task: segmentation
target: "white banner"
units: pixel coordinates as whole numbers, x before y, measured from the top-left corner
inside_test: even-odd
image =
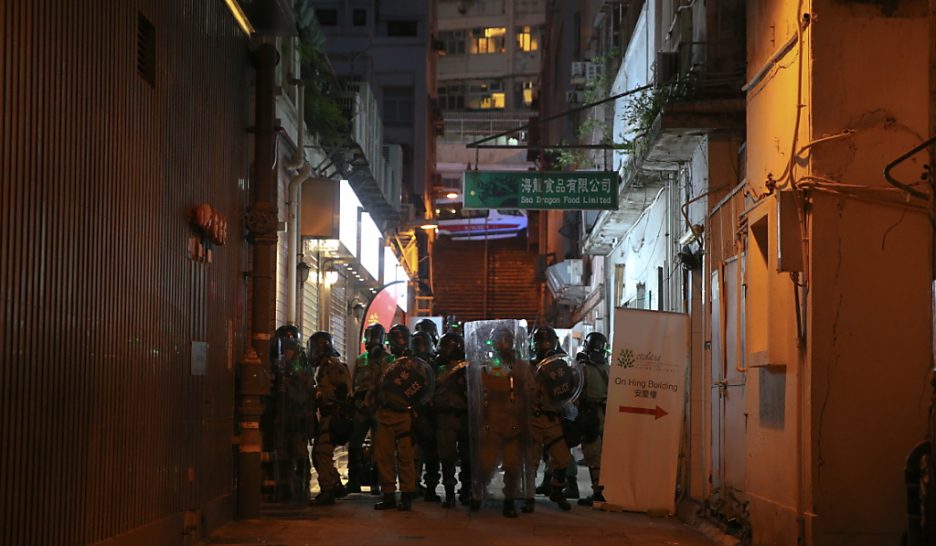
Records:
[[[622,506],[625,510],[674,513],[678,458],[685,399],[685,376],[688,354],[688,316],[684,314],[628,309],[616,309],[602,452],[600,482],[605,486],[604,495],[609,503]]]

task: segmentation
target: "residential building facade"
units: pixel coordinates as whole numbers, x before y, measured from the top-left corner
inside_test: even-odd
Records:
[[[915,184],[929,159],[925,152],[907,154],[932,134],[932,82],[925,76],[932,60],[925,48],[907,48],[907,43],[933,43],[924,2],[871,3],[814,1],[810,2],[627,3],[603,1],[590,15],[595,36],[621,36],[619,63],[601,100],[651,86],[615,100],[603,120],[611,126],[612,166],[621,176],[619,210],[584,214],[580,220],[554,217],[549,232],[582,224],[581,253],[592,274],[578,281],[588,287],[566,313],[574,330],[614,332],[614,309],[628,307],[689,313],[691,326],[688,407],[678,487],[684,514],[703,514],[753,544],[895,544],[906,531],[906,492],[902,478],[908,453],[926,437],[932,345],[931,293],[933,232],[927,216],[928,194]],[[563,25],[578,24],[587,10],[556,4]],[[589,166],[606,161],[594,154],[579,159]],[[582,142],[600,142],[595,132],[577,135]],[[589,62],[608,59],[594,48]]]

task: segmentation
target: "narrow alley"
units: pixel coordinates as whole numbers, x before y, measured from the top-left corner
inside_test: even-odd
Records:
[[[437,545],[936,546],[936,0],[0,0],[0,546]]]

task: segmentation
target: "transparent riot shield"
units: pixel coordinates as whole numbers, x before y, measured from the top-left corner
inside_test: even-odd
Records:
[[[492,493],[490,485],[499,468],[503,468],[504,498],[532,498],[535,485],[524,456],[530,442],[530,389],[534,386],[532,373],[525,354],[526,331],[519,321],[514,320],[468,322],[465,326],[466,355],[469,361],[468,374],[469,432],[472,463],[472,501],[477,504]]]
[[[410,356],[399,358],[387,366],[381,378],[378,390],[378,398],[380,403],[398,411],[405,411],[423,406],[432,398],[435,382],[435,376],[430,364],[419,358]]]

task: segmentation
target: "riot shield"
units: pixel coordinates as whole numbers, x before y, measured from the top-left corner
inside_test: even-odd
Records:
[[[380,404],[398,411],[405,411],[425,405],[432,397],[435,384],[434,372],[429,364],[420,358],[410,356],[397,359],[388,365],[381,378],[378,390],[378,400]]]
[[[472,470],[472,491],[473,509],[492,492],[488,490],[498,468],[504,467],[504,498],[532,498],[535,485],[524,455],[530,443],[530,389],[534,383],[529,364],[525,357],[526,329],[516,320],[468,322],[465,327],[466,355],[469,361],[467,373],[468,384],[469,428]]]
[[[561,353],[544,358],[535,366],[534,377],[543,395],[544,400],[558,411],[562,411],[575,402],[581,393],[584,381],[583,371],[580,364],[567,354]]]
[[[579,411],[574,403],[582,392],[584,381],[584,372],[580,363],[565,353],[559,353],[545,358],[535,365],[533,373],[537,388],[537,400],[534,404],[540,405],[543,410],[554,412],[560,415],[563,433],[566,443],[570,448],[580,444],[581,440],[581,432],[575,421]],[[533,453],[530,457],[538,457],[540,453]]]

